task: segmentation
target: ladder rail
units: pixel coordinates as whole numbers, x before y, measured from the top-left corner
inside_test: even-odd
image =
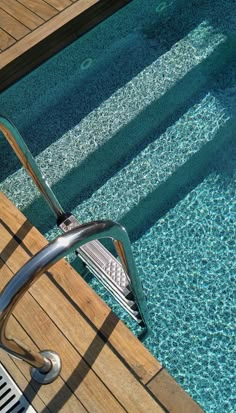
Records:
[[[17,156],[28,173],[31,177],[53,212],[57,219],[61,219],[65,214],[65,212],[59,202],[54,193],[51,189],[46,180],[43,176],[35,160],[25,142],[17,129],[12,122],[5,117],[0,114],[0,129]]]
[[[114,245],[118,254],[121,258],[121,264],[116,259],[100,242],[96,240],[76,250],[77,254],[87,266],[88,268],[117,300],[120,304],[136,321],[141,326],[148,330],[148,318],[147,307],[140,279],[136,273],[127,274],[127,257],[125,258],[122,245],[117,241]],[[65,212],[60,203],[41,172],[35,160],[21,135],[18,130],[10,120],[0,114],[0,129],[28,173],[53,212],[57,219],[57,224],[64,233],[70,232],[72,230],[78,228],[81,224],[72,214]],[[131,247],[129,250],[129,260],[134,261]],[[134,304],[136,304],[138,311],[133,310]],[[115,267],[115,280],[113,279],[114,269]],[[130,267],[134,267],[133,263]]]

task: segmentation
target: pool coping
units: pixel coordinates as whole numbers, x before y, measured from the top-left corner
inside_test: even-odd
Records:
[[[60,11],[57,10],[57,14],[34,29],[29,31],[26,35],[17,40],[11,45],[1,52],[0,75],[0,92],[5,89],[72,42],[122,7],[128,4],[132,0],[116,0],[114,3],[109,0],[76,0],[69,6]],[[13,11],[14,18],[20,23],[22,18]],[[7,36],[13,39],[11,35],[2,30],[0,22],[0,30]],[[11,32],[13,28],[9,27],[7,31]],[[9,16],[12,20],[13,16]]]

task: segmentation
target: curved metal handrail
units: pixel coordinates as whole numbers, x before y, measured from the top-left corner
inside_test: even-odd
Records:
[[[20,299],[36,280],[49,268],[56,262],[71,251],[93,240],[103,238],[111,238],[114,244],[125,271],[132,281],[133,289],[133,293],[139,304],[139,309],[144,321],[147,322],[147,311],[145,298],[139,278],[136,275],[136,268],[132,253],[131,246],[128,235],[124,227],[115,222],[109,221],[95,221],[78,227],[58,237],[41,250],[22,267],[9,282],[5,287],[0,296],[0,347],[9,353],[27,362],[32,366],[31,371],[32,377],[40,383],[47,383],[52,381],[59,375],[61,366],[59,357],[56,353],[49,351],[38,353],[30,350],[16,338],[7,336],[6,331],[9,318],[14,308]]]

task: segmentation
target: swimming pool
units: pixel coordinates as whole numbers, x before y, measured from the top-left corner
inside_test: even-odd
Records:
[[[233,397],[234,371],[235,260],[236,218],[235,189],[236,185],[235,108],[236,74],[234,53],[236,20],[236,7],[233,1],[215,1],[213,11],[209,1],[190,1],[187,6],[181,1],[167,1],[163,2],[134,0],[130,4],[3,93],[0,98],[2,109],[20,130],[53,188],[66,209],[72,209],[81,221],[105,218],[115,219],[124,223],[130,234],[137,264],[148,299],[152,323],[152,333],[144,343],[207,413],[233,412],[235,401]],[[5,142],[1,140],[4,156],[2,160],[0,189],[11,199],[48,238],[56,236],[53,218],[36,191]],[[99,291],[112,306],[116,307],[104,291]],[[96,280],[91,279],[91,286],[98,289]]]

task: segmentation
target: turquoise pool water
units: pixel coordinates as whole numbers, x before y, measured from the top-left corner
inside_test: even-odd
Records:
[[[114,219],[123,223],[129,232],[137,265],[147,296],[151,319],[151,333],[144,343],[183,387],[202,407],[207,413],[233,413],[235,408],[234,380],[235,374],[235,277],[236,217],[236,149],[235,140],[236,74],[235,57],[236,5],[233,0],[215,1],[214,8],[209,0],[184,2],[179,0],[153,1],[134,1],[3,93],[0,98],[1,111],[9,117],[20,130],[65,209],[70,210],[82,221],[105,218]],[[55,227],[53,217],[6,143],[1,138],[0,188],[50,240],[59,232]],[[89,282],[120,315],[125,317],[92,277]]]

